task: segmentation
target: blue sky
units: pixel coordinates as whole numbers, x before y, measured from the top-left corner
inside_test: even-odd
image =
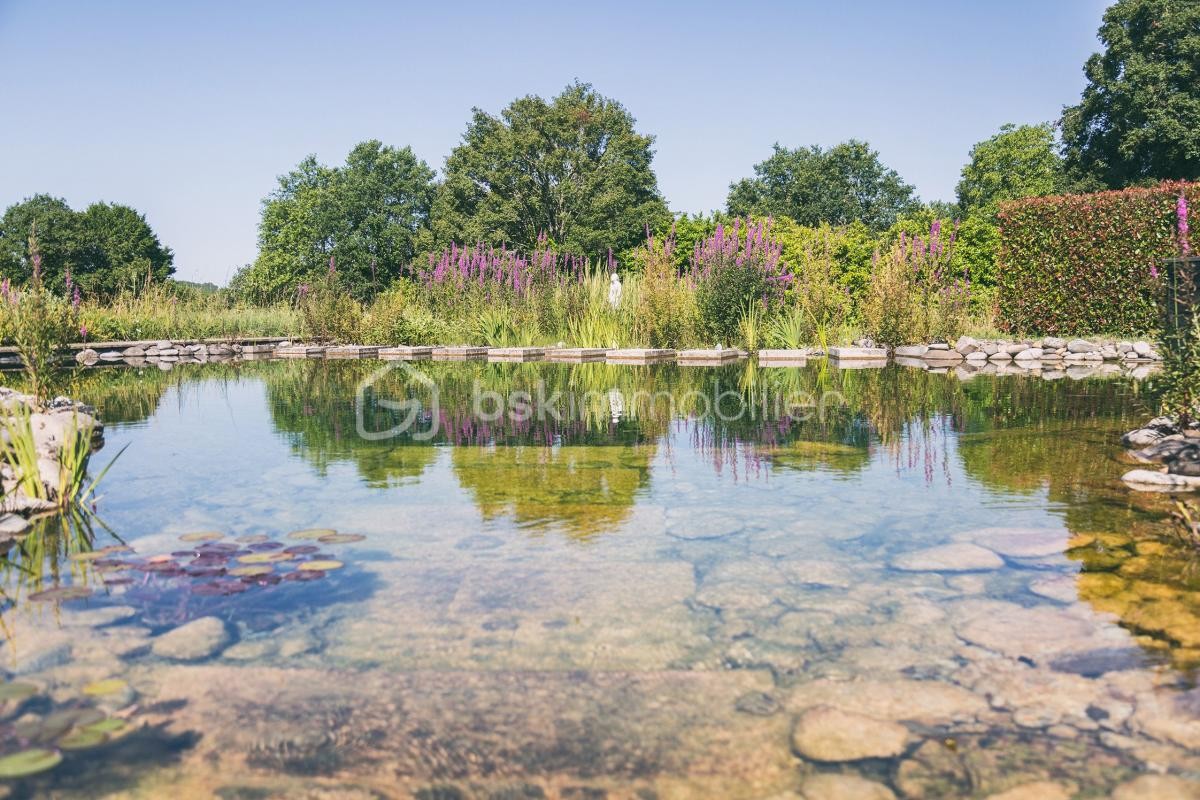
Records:
[[[310,152],[329,163],[341,161],[355,142],[370,138],[411,147],[435,169],[460,139],[473,105],[495,113],[514,97],[531,93],[551,96],[577,77],[627,105],[642,131],[657,136],[654,166],[668,203],[676,211],[705,211],[723,206],[729,182],[749,174],[776,141],[789,147],[865,138],[926,199],[954,199],[954,185],[972,144],[993,134],[1003,123],[1051,120],[1083,90],[1082,64],[1099,47],[1095,35],[1107,0],[883,0],[714,3],[707,2],[508,3],[293,2],[60,2],[56,0],[0,0],[0,61],[5,113],[0,129],[0,207],[48,191],[79,207],[98,199],[127,203],[142,211],[176,255],[177,278],[222,282],[254,256],[259,207],[276,178]]]

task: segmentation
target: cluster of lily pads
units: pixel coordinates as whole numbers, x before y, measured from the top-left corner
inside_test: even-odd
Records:
[[[293,532],[284,537],[300,542],[290,545],[261,534],[247,535],[230,538],[219,532],[188,533],[178,537],[189,547],[169,553],[139,558],[128,545],[113,545],[95,550],[73,554],[70,559],[90,564],[106,587],[145,584],[153,578],[189,580],[191,593],[202,596],[224,596],[242,593],[251,588],[270,586],[284,582],[319,580],[332,571],[342,568],[344,563],[323,550],[323,546],[357,542],[366,538],[359,534],[340,533],[331,529],[307,529]],[[31,601],[52,601],[81,599],[91,595],[95,589],[80,583],[49,588],[28,595]]]
[[[40,693],[38,687],[30,683],[15,681],[0,684],[0,710],[11,720],[0,725],[0,734],[9,753],[0,757],[0,779],[20,779],[50,770],[62,762],[65,753],[98,747],[116,740],[134,728],[128,721],[117,716],[110,716],[94,706],[79,703],[40,716],[31,713],[15,716]],[[82,692],[88,698],[97,698],[127,692],[128,686],[124,680],[111,678],[84,685]]]

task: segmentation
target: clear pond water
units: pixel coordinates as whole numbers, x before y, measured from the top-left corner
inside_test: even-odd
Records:
[[[293,361],[81,372],[74,393],[97,406],[108,431],[92,471],[129,445],[103,483],[95,517],[48,522],[8,553],[4,574],[0,755],[32,750],[55,767],[3,783],[12,796],[562,798],[982,797],[1042,781],[1039,797],[1154,796],[1200,778],[1200,578],[1195,561],[1170,538],[1166,498],[1135,496],[1120,484],[1119,436],[1147,416],[1139,386],[1122,379],[975,378],[893,369],[631,367],[425,362],[371,378],[382,362]]]

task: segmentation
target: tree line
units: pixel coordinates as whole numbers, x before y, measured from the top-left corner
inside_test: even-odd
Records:
[[[651,233],[676,228],[699,238],[721,214],[786,218],[804,226],[857,226],[876,236],[930,217],[964,219],[964,234],[977,244],[973,272],[986,273],[996,244],[995,216],[1000,202],[1021,197],[1149,184],[1166,179],[1200,179],[1200,4],[1190,0],[1119,0],[1106,11],[1098,36],[1105,49],[1087,60],[1083,95],[1056,123],[1008,125],[972,148],[952,203],[922,203],[911,186],[864,141],[790,149],[777,144],[749,177],[731,183],[724,211],[710,217],[679,218],[670,212],[652,168],[654,137],[637,129],[634,117],[624,106],[585,83],[574,82],[549,101],[532,94],[515,100],[496,115],[477,108],[439,175],[409,149],[371,140],[355,145],[342,165],[326,166],[311,155],[281,178],[263,203],[256,260],[236,273],[230,289],[246,300],[264,302],[288,298],[297,286],[335,265],[345,285],[360,298],[368,298],[405,274],[422,255],[459,241],[532,249],[537,244],[594,258],[628,252]],[[78,213],[56,198],[40,195],[10,207],[0,222],[0,274],[19,279],[29,274],[27,238],[34,221],[51,279],[69,269],[85,290],[103,294],[171,275],[172,256],[138,213],[125,205],[97,203]]]

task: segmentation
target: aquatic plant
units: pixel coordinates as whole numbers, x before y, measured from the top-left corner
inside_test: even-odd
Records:
[[[8,413],[0,416],[0,457],[13,471],[17,487],[29,498],[52,503],[61,509],[86,503],[109,470],[128,445],[122,448],[94,479],[88,482],[88,463],[92,452],[93,430],[90,423],[80,423],[80,414],[72,414],[72,423],[66,430],[65,441],[61,444],[55,460],[58,470],[53,482],[49,481],[42,464],[43,454],[39,452],[33,428],[31,409],[22,403],[14,403]]]

